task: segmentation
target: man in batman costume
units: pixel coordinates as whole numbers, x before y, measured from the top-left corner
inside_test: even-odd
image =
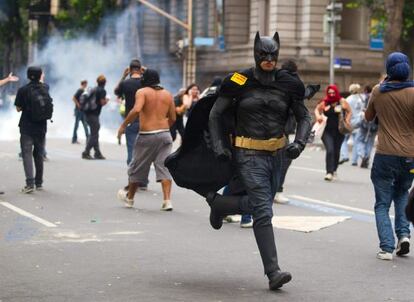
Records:
[[[297,158],[305,147],[311,128],[311,120],[310,115],[304,104],[305,89],[301,81],[286,71],[276,69],[280,45],[277,31],[273,37],[261,37],[257,32],[254,44],[255,67],[238,73],[233,73],[224,79],[218,94],[207,96],[198,102],[188,120],[182,146],[166,160],[166,165],[169,169],[177,185],[191,189],[204,196],[211,208],[210,223],[214,229],[221,229],[223,216],[237,214],[252,214],[254,221],[253,229],[264,267],[264,271],[269,280],[269,289],[276,290],[291,280],[291,273],[280,271],[271,220],[273,215],[272,204],[278,185],[280,166],[278,162],[278,151],[284,148],[287,156],[293,159]],[[287,145],[284,130],[290,109],[294,112],[297,123],[296,136],[294,142]],[[229,185],[232,196],[222,196],[216,192],[225,185]]]

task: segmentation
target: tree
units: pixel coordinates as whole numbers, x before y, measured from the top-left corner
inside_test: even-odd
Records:
[[[30,0],[5,0],[0,2],[0,9],[1,13],[0,20],[0,47],[2,66],[2,74],[6,74],[21,66],[26,61],[27,57],[28,26],[28,11]]]
[[[55,18],[55,23],[58,29],[62,30],[67,38],[75,37],[82,32],[93,33],[98,27],[105,14],[119,7],[119,0],[63,0],[61,3],[61,8],[58,14]]]
[[[384,7],[387,18],[387,23],[385,28],[384,37],[384,56],[386,56],[390,53],[394,51],[401,51],[401,37],[403,30],[403,14],[404,4],[405,0],[384,0]]]
[[[42,13],[47,12],[50,8],[50,0],[0,0],[0,58],[2,69],[2,74],[5,74],[16,69],[26,64],[28,55],[28,43],[30,39],[34,41],[39,41],[47,36],[49,21],[48,16],[40,15],[47,20],[43,25],[43,30],[39,32],[34,32],[29,37],[29,15],[39,9]],[[53,22],[58,30],[62,30],[66,38],[76,37],[79,33],[84,32],[92,33],[96,30],[105,14],[119,7],[119,0],[60,0],[60,5],[58,14]]]
[[[371,30],[381,30],[384,34],[384,57],[386,57],[390,52],[403,50],[402,51],[407,53],[411,58],[414,57],[414,50],[411,42],[414,38],[414,1],[396,0],[356,0],[346,4],[352,8],[358,8],[361,6],[367,7],[370,11],[372,17],[380,21],[379,23],[380,28]]]

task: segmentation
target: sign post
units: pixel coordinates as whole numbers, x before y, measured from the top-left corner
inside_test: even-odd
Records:
[[[341,12],[343,8],[343,4],[341,3],[335,3],[335,0],[331,0],[331,2],[326,8],[326,10],[329,14],[328,20],[330,31],[330,59],[329,76],[329,80],[330,84],[334,84],[335,82],[335,69],[334,71],[335,49],[336,27],[336,22],[341,20],[341,16],[336,14],[340,12]]]

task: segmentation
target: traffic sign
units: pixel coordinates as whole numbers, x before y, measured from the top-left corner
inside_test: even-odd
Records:
[[[336,57],[334,61],[334,68],[341,69],[351,69],[352,67],[352,60],[348,58],[340,58]]]

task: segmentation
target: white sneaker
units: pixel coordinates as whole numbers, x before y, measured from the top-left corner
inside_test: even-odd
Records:
[[[170,200],[165,200],[162,205],[161,209],[159,210],[164,211],[172,211],[173,209],[172,205]]]
[[[125,206],[129,208],[133,207],[134,201],[133,199],[130,199],[127,197],[128,191],[124,190],[125,189],[120,189],[117,194],[118,199],[125,204]]]
[[[327,173],[324,178],[324,180],[328,181],[332,181],[333,179],[333,174],[331,173]]]
[[[279,192],[277,193],[276,194],[276,195],[274,199],[274,203],[285,204],[290,200],[286,197],[280,192]]]
[[[403,256],[408,254],[409,253],[410,245],[409,238],[407,237],[403,237],[399,239],[398,242],[396,250],[396,255],[399,256]]]
[[[253,220],[250,220],[252,221],[241,223],[240,222],[240,227],[243,228],[252,228],[253,226]]]
[[[32,186],[25,186],[25,187],[21,189],[21,193],[25,194],[29,194],[33,192],[34,192],[35,188]]]
[[[377,253],[377,259],[383,260],[387,260],[389,261],[393,259],[393,257],[392,253],[391,253],[384,251],[383,252],[382,250]]]
[[[229,223],[233,223],[240,222],[241,220],[241,216],[239,215],[228,215],[223,218],[223,220]]]

